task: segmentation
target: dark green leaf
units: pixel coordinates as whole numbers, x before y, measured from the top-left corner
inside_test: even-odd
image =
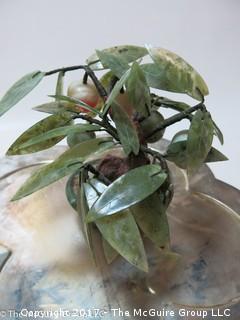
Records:
[[[76,179],[78,179],[78,173],[77,175],[75,171],[69,178],[66,184],[65,191],[67,199],[69,203],[75,211],[76,209],[77,211],[77,194],[75,190],[75,187]]]
[[[129,71],[130,70],[126,71],[120,79],[115,85],[113,89],[108,97],[103,111],[103,115],[105,115],[108,111],[112,104],[119,94],[121,89],[126,82],[129,76]]]
[[[181,112],[186,110],[190,108],[190,105],[187,104],[183,102],[176,101],[163,97],[155,97],[157,98],[153,98],[153,104],[155,104],[159,107],[170,108],[177,111]]]
[[[225,161],[229,159],[223,154],[219,151],[213,147],[212,147],[209,152],[206,158],[205,162],[212,162]]]
[[[33,108],[32,109],[36,111],[52,114],[56,114],[57,113],[66,111],[73,112],[79,112],[79,109],[74,106],[76,105],[71,104],[61,101],[53,101],[55,102],[51,102],[40,105]]]
[[[194,70],[192,66],[179,56],[172,52],[165,49],[159,48],[149,48],[148,51],[153,60],[159,68],[163,73],[166,79],[169,84],[168,90],[181,93],[186,93],[192,97],[196,99],[201,101],[203,96],[208,95],[208,88],[205,82],[198,72]]]
[[[87,104],[82,101],[75,98],[69,97],[70,96],[58,95],[60,96],[53,95],[49,95],[49,96],[61,101],[65,101],[70,103],[75,104],[75,105],[85,109],[99,115],[101,113],[98,110],[93,108]]]
[[[56,96],[60,96],[63,95],[63,82],[65,73],[62,71],[60,71],[58,75],[57,83],[55,93]],[[56,102],[58,99],[59,98],[56,98]]]
[[[38,122],[22,134],[10,147],[7,152],[7,155],[16,155],[32,153],[49,148],[61,141],[63,137],[54,137],[38,144],[24,148],[20,148],[24,143],[35,137],[51,130],[57,128],[65,126],[70,123],[71,123],[72,119],[72,115],[68,112],[58,113],[59,114],[52,115]]]
[[[161,199],[158,193],[155,193],[150,196],[141,202],[137,204],[130,209],[133,214],[136,221],[139,226],[149,239],[153,241],[158,247],[164,247],[169,245],[169,229],[165,206],[161,203]]]
[[[162,172],[159,165],[146,165],[133,169],[129,171],[125,174],[120,177],[111,184],[95,203],[89,212],[87,218],[88,222],[90,222],[103,217],[108,216],[128,208],[137,203],[143,200],[156,191],[162,184],[166,178],[166,174]]]
[[[166,156],[165,156],[167,160],[174,162],[177,166],[183,169],[187,169],[187,155],[186,151],[187,147],[188,131],[189,130],[185,130],[178,132],[173,138],[167,149]]]
[[[126,83],[127,91],[128,95],[131,102],[135,108],[137,112],[139,112],[142,116],[147,117],[149,114],[151,103],[150,91],[144,74],[137,62],[134,62],[131,68],[129,76],[127,80],[127,85]]]
[[[217,137],[222,145],[224,144],[224,138],[223,134],[215,122],[213,120],[214,132],[214,133]]]
[[[103,51],[101,52],[114,54],[117,57],[121,57],[128,63],[129,63],[138,59],[141,58],[147,54],[147,52],[146,48],[137,46],[129,45],[120,45],[122,46],[117,46],[109,48],[102,50]],[[96,53],[87,59],[87,63],[90,64],[92,69],[95,70],[99,70],[104,69],[104,68],[99,60],[98,56]]]
[[[103,237],[102,239],[102,243],[104,254],[105,257],[108,264],[111,264],[119,255],[119,253],[106,241]]]
[[[65,126],[56,128],[48,131],[32,138],[27,141],[21,145],[20,144],[19,149],[24,149],[34,145],[42,143],[42,142],[51,140],[54,138],[63,138],[70,134],[77,133],[97,131],[97,130],[101,129],[101,127],[97,125],[87,124],[74,124],[76,125]]]
[[[106,52],[97,50],[97,54],[104,68],[107,68],[111,70],[113,74],[119,78],[129,69],[129,65],[128,64],[121,56],[117,56],[111,53]]]
[[[6,112],[12,107],[16,104],[31,91],[35,88],[42,79],[44,76],[46,74],[40,71],[35,71],[31,73],[26,75],[16,82],[6,93],[0,101],[0,116],[4,114]]]
[[[140,145],[137,130],[134,124],[130,118],[129,117],[126,111],[118,104],[114,102],[112,104],[112,115],[118,134],[120,140],[124,151],[128,156],[132,151],[136,156],[139,152]]]
[[[114,249],[129,262],[138,268],[146,272],[147,272],[148,268],[145,251],[139,230],[134,219],[132,215],[129,210],[125,210],[116,215],[117,216],[106,217],[96,221],[96,224],[101,233],[104,238],[110,245]],[[90,199],[88,203],[90,208],[95,202],[99,197],[96,191],[96,189],[101,193],[104,189],[107,190],[105,185],[99,182],[93,181],[94,189],[88,185],[88,189],[86,193],[88,199]]]
[[[62,178],[67,175],[71,174],[81,167],[83,163],[90,156],[94,156],[97,152],[101,152],[113,146],[112,138],[97,138],[79,144],[64,152],[61,156],[51,163],[38,169],[23,185],[18,191],[15,195],[12,200],[18,200],[37,191],[38,190],[45,187],[50,184]]]
[[[203,164],[211,148],[212,143],[213,139],[213,131],[214,129],[211,117],[209,113],[198,110],[194,115],[192,119],[190,129],[188,134],[187,147],[187,163],[188,173],[192,174]]]
[[[80,218],[81,228],[86,242],[92,257],[96,264],[97,261],[94,245],[94,226],[91,224],[87,224],[86,221],[86,216],[89,210],[88,202],[87,199],[87,195],[85,187],[84,169],[81,173],[80,182],[80,186],[78,194],[77,209]]]
[[[173,137],[173,138],[167,149],[166,156],[165,156],[167,160],[174,162],[177,166],[183,169],[187,169],[187,154],[186,150],[187,148],[188,130],[184,130],[179,132]],[[228,160],[226,156],[224,155],[219,151],[213,147],[212,146],[204,162],[211,162],[224,161]]]

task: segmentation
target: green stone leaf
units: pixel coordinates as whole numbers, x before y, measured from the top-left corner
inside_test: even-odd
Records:
[[[113,54],[107,52],[96,50],[98,56],[101,62],[104,67],[111,70],[113,74],[119,78],[129,69],[129,65],[128,64],[121,56],[117,56]]]
[[[211,148],[213,137],[214,129],[211,117],[209,112],[205,112],[198,110],[194,115],[192,119],[191,124],[188,135],[187,144],[187,163],[188,173],[193,174],[204,162]]]
[[[119,253],[106,241],[103,237],[102,240],[102,244],[105,258],[108,264],[111,264],[119,255]]]
[[[76,105],[86,109],[87,110],[93,112],[93,113],[98,115],[101,113],[98,110],[93,108],[84,102],[75,98],[69,97],[70,96],[58,95],[60,96],[54,95],[50,95],[50,97],[52,97],[56,99],[61,101],[65,101]]]
[[[79,112],[79,109],[74,106],[76,105],[71,104],[61,101],[53,101],[55,102],[51,102],[40,105],[33,108],[32,109],[36,111],[42,112],[50,114],[55,114],[61,112],[67,111],[72,112]]]
[[[129,70],[127,70],[117,82],[114,87],[107,99],[106,102],[105,106],[103,110],[103,115],[105,115],[108,111],[111,106],[111,105],[115,100],[119,94],[122,87],[123,87],[127,80],[129,76]]]
[[[148,266],[145,251],[142,240],[141,236],[136,223],[132,215],[129,210],[125,210],[120,212],[115,216],[107,217],[97,220],[96,224],[103,237],[108,243],[109,245],[129,262],[141,270],[147,272]],[[87,199],[90,199],[88,203],[90,209],[97,199],[99,199],[96,189],[100,192],[104,192],[103,189],[108,190],[105,185],[99,182],[98,181],[97,185],[95,181],[93,189],[89,184],[86,193]]]
[[[201,101],[203,96],[208,95],[208,88],[205,82],[198,72],[189,64],[182,58],[174,53],[165,49],[159,48],[149,48],[148,50],[150,55],[159,68],[163,71],[167,79],[172,85],[175,81],[175,86],[172,87],[178,91],[175,92],[186,93],[196,99]]]
[[[123,59],[128,63],[135,61],[141,58],[146,55],[148,53],[146,48],[137,46],[129,45],[120,45],[122,46],[117,46],[105,49],[100,52],[108,53],[112,54],[117,57],[121,57]],[[104,69],[103,65],[101,63],[97,54],[95,53],[87,59],[87,63],[90,65],[93,70],[99,70]]]
[[[32,153],[49,148],[53,146],[57,143],[62,140],[63,137],[52,137],[47,140],[37,144],[28,146],[26,147],[22,147],[23,144],[31,139],[36,137],[53,129],[65,126],[72,122],[72,116],[69,112],[65,112],[53,115],[52,115],[38,122],[23,133],[10,147],[7,152],[7,155],[16,155]]]
[[[149,48],[149,53],[153,60],[155,64],[148,64],[142,65],[143,71],[144,71],[149,85],[154,88],[180,93],[185,93],[194,98],[201,101],[203,96],[208,95],[208,89],[206,83],[197,71],[183,59],[174,53],[162,48]]]
[[[130,209],[133,214],[135,219],[137,223],[141,229],[145,234],[153,243],[159,247],[169,246],[170,239],[169,232],[169,228],[168,221],[165,208],[161,201],[161,199],[158,193],[155,193],[150,196],[141,202],[137,204]]]
[[[26,75],[16,82],[6,93],[2,98],[0,101],[0,116],[4,114],[6,112],[12,107],[16,104],[31,91],[35,88],[42,79],[44,76],[46,74],[40,71],[35,71],[31,73]]]
[[[183,169],[187,169],[187,155],[186,151],[187,147],[188,131],[189,130],[183,130],[179,132],[173,137],[173,138],[167,149],[167,151],[165,157],[168,160],[175,163],[177,166]]]
[[[122,145],[124,151],[126,155],[129,155],[132,151],[136,156],[139,152],[140,144],[136,127],[132,121],[129,117],[126,111],[117,103],[113,102],[112,105],[112,115],[114,123],[115,123],[119,138]]]
[[[173,138],[167,149],[167,151],[165,157],[168,160],[173,162],[179,167],[183,169],[187,169],[187,154],[186,150],[187,148],[188,130],[184,130],[179,132],[173,137]],[[213,147],[212,146],[204,162],[210,162],[225,161],[229,159],[219,151]]]
[[[63,139],[65,137],[70,134],[76,133],[91,132],[97,131],[102,128],[101,127],[101,126],[89,124],[74,124],[76,125],[65,126],[56,128],[43,133],[30,139],[21,145],[20,144],[19,149],[24,149],[38,144],[42,144],[42,142],[45,142],[51,140],[55,138],[59,138]]]
[[[113,76],[114,78],[114,74],[110,71],[109,71],[103,75],[100,79],[101,84],[102,84],[107,91],[107,92],[111,91],[110,90],[109,91],[111,83]]]
[[[62,71],[61,70],[58,74],[58,77],[56,86],[55,95],[58,96],[63,95],[63,87],[64,77],[65,73]],[[56,98],[56,102],[58,99],[59,98]]]
[[[42,167],[32,174],[23,185],[17,192],[13,198],[12,201],[20,199],[37,191],[62,178],[67,175],[71,174],[80,168],[84,162],[88,159],[88,157],[96,155],[96,154],[112,147],[113,143],[111,138],[98,138],[89,140],[74,146],[66,151],[59,157],[51,163]]]
[[[89,222],[117,213],[134,205],[138,203],[146,198],[153,193],[162,185],[166,178],[166,174],[162,172],[159,165],[145,165],[131,170],[126,173],[113,182],[103,193],[100,197],[94,204],[89,213],[87,217],[87,221]]]
[[[77,195],[74,189],[74,184],[76,180],[77,177],[78,179],[78,174],[77,176],[75,171],[69,178],[66,184],[65,191],[66,196],[69,203],[74,210],[77,210]]]
[[[99,198],[102,193],[107,190],[107,186],[98,180],[94,178],[92,178],[88,183],[84,183],[84,187],[88,205],[89,209],[90,210],[94,204]]]
[[[159,96],[152,98],[152,103],[158,107],[170,108],[177,111],[181,112],[186,110],[190,108],[190,105],[187,104],[183,102],[173,100],[163,97],[157,97]]]
[[[222,145],[224,144],[224,138],[223,134],[220,129],[214,121],[213,120],[214,131],[214,135],[216,135]]]
[[[131,68],[129,76],[127,80],[127,82],[126,86],[128,95],[131,102],[135,108],[137,112],[139,112],[142,116],[146,117],[149,115],[149,111],[151,106],[151,101],[150,92],[144,73],[137,62],[134,62]]]
[[[116,215],[109,217],[103,218],[95,223],[96,224],[102,235],[107,242],[122,256],[129,262],[141,270],[147,272],[148,270],[148,266],[145,251],[140,233],[136,223],[131,213],[127,210],[120,212]]]
[[[212,147],[209,152],[206,158],[205,162],[209,163],[210,162],[216,162],[223,161],[227,161],[228,159],[225,155],[218,150],[213,147]]]
[[[89,250],[93,259],[97,265],[96,252],[95,254],[94,241],[94,226],[95,225],[86,223],[86,216],[89,210],[89,208],[87,198],[87,193],[85,187],[86,183],[85,182],[84,173],[84,169],[81,173],[80,180],[80,186],[77,198],[77,209],[80,219],[80,223],[83,234]]]

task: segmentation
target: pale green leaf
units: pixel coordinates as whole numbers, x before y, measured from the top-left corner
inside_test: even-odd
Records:
[[[138,268],[146,272],[148,271],[148,266],[145,251],[139,230],[135,221],[130,211],[126,210],[120,212],[116,215],[110,217],[106,217],[96,222],[97,226],[105,240],[122,256],[129,262]]]
[[[64,76],[66,74],[62,71],[61,70],[58,74],[57,82],[56,86],[55,95],[58,96],[63,95],[63,90],[64,80]],[[59,98],[56,98],[56,102],[58,99]]]
[[[116,57],[120,57],[122,58],[128,63],[135,61],[144,56],[148,53],[146,48],[137,46],[129,45],[122,45],[118,46],[112,47],[105,49],[101,51],[105,53],[110,53],[116,56]],[[87,63],[92,67],[90,68],[94,70],[98,70],[105,69],[99,60],[98,55],[95,53],[87,59]]]
[[[203,96],[208,95],[208,89],[206,83],[196,70],[183,59],[174,53],[169,51],[165,49],[157,48],[149,48],[149,53],[152,58],[154,62],[153,64],[145,64],[141,66],[146,76],[149,85],[154,88],[180,93],[185,93],[194,98],[201,101]]]
[[[96,50],[97,54],[101,62],[104,67],[111,70],[113,74],[119,78],[129,69],[129,66],[127,62],[120,56],[116,56],[113,54],[107,52]]]
[[[168,82],[169,82],[171,91],[186,93],[192,97],[196,99],[201,101],[203,96],[208,95],[208,88],[205,82],[198,72],[189,64],[182,58],[176,54],[168,50],[161,48],[148,48],[149,53],[153,60],[156,64],[163,72]]]
[[[117,82],[114,87],[107,99],[106,102],[105,106],[103,110],[103,115],[105,115],[108,111],[112,104],[115,100],[119,94],[122,87],[123,87],[127,80],[128,79],[130,70],[127,70]]]
[[[95,114],[99,115],[101,113],[98,110],[93,108],[84,102],[75,98],[67,96],[61,95],[58,96],[54,95],[49,95],[49,96],[61,101],[65,101],[71,103],[76,105],[74,106],[78,106],[94,113]]]
[[[100,79],[101,84],[102,84],[108,93],[109,93],[111,84],[113,77],[115,77],[113,73],[110,71],[109,71],[103,75]]]
[[[204,162],[210,150],[213,141],[213,137],[214,129],[211,117],[209,113],[204,111],[198,110],[194,115],[192,119],[190,128],[188,133],[187,146],[186,153],[187,151],[187,168],[189,174],[193,174]]]
[[[6,93],[2,98],[0,101],[0,116],[4,114],[6,112],[12,107],[16,104],[31,91],[37,86],[44,76],[46,74],[40,71],[35,71],[31,73],[26,75],[16,82]]]
[[[32,108],[33,110],[50,114],[55,114],[61,112],[67,111],[72,112],[79,112],[79,108],[75,107],[75,105],[62,101],[53,101],[55,102],[51,102],[40,105]]]

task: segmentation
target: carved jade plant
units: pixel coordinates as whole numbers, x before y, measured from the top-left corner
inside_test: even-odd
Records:
[[[57,74],[58,76],[55,95],[49,95],[53,100],[33,109],[50,115],[34,125],[20,136],[9,148],[6,155],[19,155],[37,152],[52,147],[67,136],[69,148],[59,157],[51,163],[41,167],[27,180],[13,197],[13,202],[33,193],[66,176],[70,176],[66,186],[66,196],[72,206],[79,212],[85,237],[90,250],[94,253],[93,232],[97,228],[102,236],[104,252],[108,262],[112,261],[119,255],[138,268],[147,272],[148,265],[142,237],[146,235],[160,250],[170,250],[169,228],[166,212],[174,193],[168,163],[172,162],[192,176],[204,162],[225,161],[226,157],[212,146],[214,134],[223,144],[223,135],[213,120],[205,105],[204,98],[208,93],[207,85],[199,74],[184,60],[168,50],[149,47],[118,46],[98,51],[86,60],[86,64],[56,69],[48,72],[36,71],[26,75],[14,84],[0,101],[0,114],[3,114],[16,104],[45,78]],[[176,133],[164,154],[148,145],[163,138],[165,129],[183,119],[189,119],[189,129]],[[157,89],[186,94],[199,102],[193,106],[157,95],[152,89]],[[83,70],[81,81],[70,84],[67,95],[64,95],[63,81],[66,72]],[[162,113],[165,108],[173,109],[176,114],[165,119]]]

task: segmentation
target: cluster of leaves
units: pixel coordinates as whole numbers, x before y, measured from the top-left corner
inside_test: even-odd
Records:
[[[70,134],[79,133],[105,131],[109,136],[94,138],[72,146],[53,162],[38,169],[23,185],[12,199],[18,200],[33,193],[70,174],[66,187],[66,193],[69,203],[79,212],[85,237],[90,249],[94,253],[92,234],[95,225],[102,235],[105,255],[108,262],[112,262],[118,254],[140,269],[147,272],[148,266],[141,232],[147,236],[158,248],[169,247],[169,231],[166,211],[169,201],[166,202],[166,192],[170,191],[171,185],[166,160],[171,161],[190,174],[194,174],[204,162],[223,161],[227,157],[211,146],[215,134],[223,144],[222,133],[212,119],[203,102],[204,96],[208,94],[208,89],[202,77],[184,60],[175,54],[164,49],[148,48],[133,46],[120,46],[98,51],[88,59],[86,65],[58,69],[48,72],[36,71],[25,76],[13,85],[0,101],[0,115],[2,115],[32,90],[46,76],[58,73],[58,77],[54,101],[33,108],[51,115],[32,126],[13,143],[7,152],[8,155],[18,155],[36,152],[52,147]],[[136,123],[136,119],[147,119],[152,111],[160,108],[170,108],[177,111],[177,114],[165,120],[154,128],[154,133],[186,117],[190,122],[190,129],[176,133],[164,155],[148,147],[146,141],[141,140]],[[114,150],[116,144],[121,146],[127,158],[132,156],[136,159],[144,154],[159,160],[131,168],[112,183],[96,170],[95,162],[108,151]],[[94,108],[75,98],[63,95],[63,81],[65,72],[84,68],[89,77],[94,75],[93,80],[102,98],[100,109]],[[151,93],[151,88],[186,94],[199,101],[198,105],[192,107],[185,103],[171,100]],[[134,113],[129,113],[117,99],[123,89],[127,94]],[[108,70],[99,81],[95,75],[95,71]],[[149,56],[153,62],[143,63],[145,56]],[[77,118],[84,119],[85,123],[73,123]],[[91,112],[86,114],[79,111],[79,107]]]

